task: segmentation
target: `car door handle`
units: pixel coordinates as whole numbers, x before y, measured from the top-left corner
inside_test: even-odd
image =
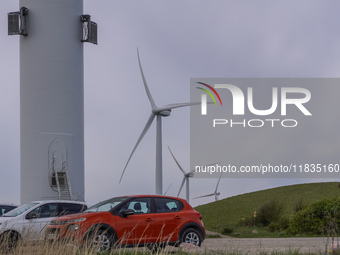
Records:
[[[179,216],[175,216],[175,219],[181,219],[183,217]]]
[[[144,221],[149,222],[153,221],[153,219],[152,218],[148,218]]]

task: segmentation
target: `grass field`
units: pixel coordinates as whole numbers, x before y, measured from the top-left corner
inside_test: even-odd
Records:
[[[247,219],[254,218],[254,211],[258,210],[263,204],[273,199],[274,199],[283,205],[282,216],[290,218],[294,215],[296,206],[307,206],[318,201],[328,198],[332,198],[340,196],[340,191],[339,182],[327,182],[323,183],[315,183],[301,184],[281,187],[244,194],[228,198],[207,204],[198,206],[195,209],[201,213],[206,229],[222,233],[222,229],[226,227],[234,228],[234,236],[249,237],[253,236],[252,231],[256,229],[258,233],[255,237],[273,237],[284,236],[283,233],[269,233],[264,228],[244,228],[238,226],[241,221]],[[255,227],[256,225],[256,217],[255,219]]]

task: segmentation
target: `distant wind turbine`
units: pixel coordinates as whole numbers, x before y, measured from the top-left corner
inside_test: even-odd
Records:
[[[193,177],[195,170],[193,170],[189,172],[188,173],[184,171],[184,170],[175,157],[171,150],[169,146],[168,147],[168,148],[171,154],[179,168],[183,173],[184,175],[183,180],[178,193],[177,197],[178,197],[183,187],[185,182],[186,182],[186,199],[189,204],[189,197],[190,199],[189,190],[189,178],[192,177]]]
[[[220,193],[221,192],[217,192],[221,177],[222,177],[222,172],[218,180],[215,191],[214,193],[210,194],[197,197],[194,198],[194,199],[206,197],[213,196],[215,196],[215,201],[218,201]]]
[[[172,109],[193,105],[200,104],[199,102],[195,103],[185,103],[171,104],[160,107],[157,107],[152,96],[146,81],[143,71],[139,55],[139,52],[137,48],[137,53],[139,65],[144,85],[145,90],[151,105],[151,113],[148,120],[131,153],[125,166],[120,179],[119,183],[120,183],[130,160],[136,149],[143,138],[149,129],[155,117],[157,116],[156,135],[156,195],[163,195],[162,174],[162,130],[161,121],[162,117],[166,117],[170,115]]]
[[[194,176],[195,169],[194,169],[189,172],[185,172],[184,170],[175,157],[171,150],[169,146],[168,147],[168,148],[172,156],[179,168],[182,172],[184,176],[178,193],[177,197],[179,196],[181,192],[185,182],[186,182],[186,199],[188,203],[190,203],[189,201],[190,197],[189,190],[189,178]],[[206,166],[210,166],[218,164],[219,163],[213,163]]]

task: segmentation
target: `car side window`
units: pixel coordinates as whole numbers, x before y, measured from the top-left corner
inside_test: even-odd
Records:
[[[133,214],[146,214],[151,212],[151,199],[149,198],[136,198],[128,202],[119,210],[120,212],[120,213],[128,209],[132,209],[135,213]]]
[[[156,206],[157,213],[161,213],[176,212],[181,211],[183,208],[183,204],[181,201],[168,198],[155,198]]]
[[[73,214],[79,213],[87,209],[87,206],[85,205],[80,204],[66,203],[61,203],[63,204],[59,204],[59,214],[58,216]]]
[[[0,216],[1,216],[15,208],[16,207],[8,206],[2,206],[0,209]]]
[[[47,218],[54,217],[58,216],[58,204],[56,203],[49,203],[51,204],[46,204],[38,207],[28,214],[32,217],[30,218]]]

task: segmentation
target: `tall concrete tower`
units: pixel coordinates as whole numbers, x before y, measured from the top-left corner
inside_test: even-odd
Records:
[[[84,69],[83,42],[91,40],[91,28],[96,41],[96,24],[90,21],[90,15],[83,15],[83,0],[20,0],[20,11],[8,13],[9,29],[9,34],[20,34],[20,114],[21,156],[21,204],[34,200],[61,199],[84,200]]]

